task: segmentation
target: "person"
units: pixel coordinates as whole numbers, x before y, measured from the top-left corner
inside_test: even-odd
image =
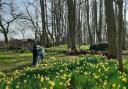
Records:
[[[33,46],[33,51],[32,49],[33,55],[33,60],[32,65],[36,65],[37,61],[37,45],[35,43]]]
[[[37,64],[40,64],[41,61],[43,61],[44,55],[44,47],[42,47],[38,45],[37,48]]]

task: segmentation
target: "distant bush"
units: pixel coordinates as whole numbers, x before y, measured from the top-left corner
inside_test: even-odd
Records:
[[[56,53],[63,54],[67,53],[67,50],[63,50],[57,49],[58,50],[53,49],[49,49],[45,48],[45,52],[48,53],[52,53],[50,52]]]
[[[16,52],[20,53],[24,53],[28,51],[27,49],[23,48],[18,48],[20,49],[16,49]]]
[[[106,51],[108,48],[108,43],[96,43],[98,44],[91,45],[89,49],[91,50],[102,51]]]
[[[16,50],[18,48],[11,46],[8,48],[11,50]]]

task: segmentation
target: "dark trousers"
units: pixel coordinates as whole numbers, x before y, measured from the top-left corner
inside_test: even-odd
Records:
[[[31,64],[36,65],[37,61],[37,59],[36,55],[33,55],[33,63]]]

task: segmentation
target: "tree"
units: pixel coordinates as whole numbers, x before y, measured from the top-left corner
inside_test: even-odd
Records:
[[[116,48],[117,50],[117,44],[116,46],[117,40],[117,33],[116,29],[115,18],[113,4],[113,0],[104,0],[105,10],[106,20],[107,30],[108,44],[109,42],[108,46],[109,46],[108,50],[114,59],[115,58],[117,57],[116,53],[117,55],[116,51],[117,53]]]
[[[122,33],[124,29],[123,26],[123,0],[117,0],[118,10],[119,10],[118,15],[118,40],[117,44],[118,42],[117,47],[118,45],[117,50],[117,56],[119,67],[119,71],[122,71],[123,73],[123,69],[122,56],[121,52],[122,46]]]
[[[76,41],[76,34],[75,32],[76,28],[75,27],[76,23],[75,25],[76,19],[75,17],[76,15],[75,11],[76,13],[75,9],[76,11],[76,0],[69,0],[67,1],[68,9],[68,27],[69,25],[68,34],[68,44],[70,49],[71,47],[71,50],[76,50],[76,44],[75,39]]]
[[[89,12],[90,14],[89,7],[89,1],[87,0],[86,4],[87,2],[86,6],[87,16],[87,25],[89,37],[89,42],[91,46],[93,43],[93,38],[92,33],[90,27],[90,21]]]
[[[99,23],[97,31],[98,42],[101,42],[102,40],[101,34],[102,28],[102,23],[103,13],[102,15],[103,9],[103,1],[102,0],[98,0],[100,1],[99,10]]]
[[[5,19],[1,13],[2,13],[2,9],[6,9],[2,6],[1,0],[0,1],[0,13],[1,11],[0,16],[0,28],[1,26],[0,31],[4,36],[6,46],[8,46],[8,34],[10,31],[10,27],[11,23],[12,23],[22,15],[18,14],[20,15],[15,15],[15,14],[11,12],[11,9],[13,12],[12,7],[12,3],[11,5],[6,3],[3,4],[6,5],[10,7],[11,8],[10,13],[9,16],[10,14],[10,19]]]
[[[40,39],[41,39],[41,45],[47,46],[46,45],[46,25],[45,20],[46,22],[45,17],[46,19],[45,14],[45,0],[40,0],[41,12],[42,24],[42,35]]]
[[[96,37],[96,33],[98,33],[99,32],[97,26],[98,28],[97,19],[97,0],[93,0],[92,5],[93,3],[92,13],[93,11],[92,16],[93,14],[92,20],[93,18],[93,23],[92,21],[94,30],[93,33],[94,31],[94,42],[95,44],[97,40]],[[101,34],[97,34],[98,38],[100,35]],[[98,37],[98,35],[99,35],[99,36]]]
[[[127,30],[126,26],[127,28],[126,23],[127,21],[126,20],[127,8],[127,3],[128,1],[126,0],[124,0],[124,23],[123,21],[124,26],[124,30],[122,32],[122,49],[125,50],[127,49],[126,44],[126,39]]]
[[[27,28],[26,28],[24,23],[22,22],[20,23],[19,21],[18,25],[21,27],[18,27],[19,32],[21,33],[23,38],[21,39],[25,39],[25,35]]]

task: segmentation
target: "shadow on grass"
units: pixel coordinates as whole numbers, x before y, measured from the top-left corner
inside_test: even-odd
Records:
[[[3,56],[5,57],[1,56],[0,59],[1,60],[6,60],[15,59],[15,57],[11,57]]]

